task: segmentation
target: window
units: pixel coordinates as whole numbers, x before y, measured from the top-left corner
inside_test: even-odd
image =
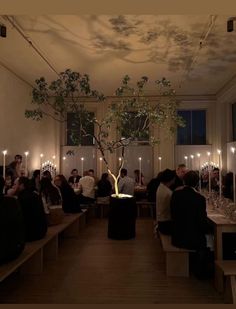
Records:
[[[139,141],[149,141],[149,128],[146,116],[137,116],[137,112],[125,112],[125,116],[122,120],[122,122],[123,128],[121,133],[123,137],[127,138],[132,136],[132,140]],[[147,125],[145,125],[145,122],[147,122]]]
[[[236,141],[236,103],[232,104],[232,129],[233,141]]]
[[[75,146],[79,144],[83,146],[90,146],[94,145],[94,141],[92,136],[84,136],[84,133],[81,131],[80,126],[80,120],[76,118],[75,114],[73,113],[68,113],[67,116],[67,145],[70,146]],[[82,124],[87,134],[94,134],[94,123],[87,121],[83,121]],[[92,119],[94,117],[94,113],[90,112],[89,115]]]
[[[206,111],[204,110],[178,110],[178,115],[182,117],[184,119],[185,123],[185,127],[178,127],[177,132],[177,144],[182,145],[202,145],[206,144]]]

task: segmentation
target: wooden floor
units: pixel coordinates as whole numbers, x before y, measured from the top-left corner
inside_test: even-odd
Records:
[[[0,303],[62,303],[75,304],[79,303],[102,304],[108,303],[112,304],[127,303],[139,304],[144,303],[148,304],[171,303],[223,303],[223,298],[213,289],[213,283],[209,281],[199,281],[193,277],[187,278],[168,278],[165,274],[165,259],[158,239],[154,239],[152,219],[146,218],[137,219],[137,239],[121,241],[107,239],[107,219],[94,219],[81,233],[77,239],[64,239],[61,243],[59,255],[57,261],[47,263],[43,273],[36,276],[26,276],[15,274],[5,280],[0,286]]]

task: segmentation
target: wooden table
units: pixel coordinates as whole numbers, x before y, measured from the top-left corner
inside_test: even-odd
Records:
[[[224,214],[220,213],[220,211],[214,210],[209,206],[207,209],[207,214],[208,218],[210,221],[214,226],[214,244],[215,256],[215,260],[223,260],[223,240],[222,242],[223,233],[236,233],[236,221],[233,221],[225,216]],[[223,292],[224,288],[224,279],[222,275],[223,274],[219,272],[217,268],[215,268],[215,285],[216,289],[220,292]]]

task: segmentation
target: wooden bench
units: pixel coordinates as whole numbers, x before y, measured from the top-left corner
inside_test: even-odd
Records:
[[[82,211],[86,210],[86,223],[88,223],[90,219],[95,217],[96,215],[96,208],[97,206],[95,202],[94,203],[82,204],[80,204],[81,209]]]
[[[163,250],[166,254],[166,272],[167,276],[172,276],[189,277],[189,253],[194,251],[175,247],[171,243],[171,236],[162,234],[159,231],[159,235],[161,242]]]
[[[0,266],[0,282],[2,281],[12,273],[20,268],[20,272],[26,274],[40,274],[43,270],[43,264],[44,260],[56,259],[58,254],[58,242],[59,234],[63,234],[63,236],[68,237],[74,237],[78,236],[79,230],[85,227],[85,212],[76,214],[66,214],[64,218],[62,223],[57,225],[48,227],[48,231],[44,238],[39,240],[26,243],[24,250],[18,258],[8,263],[4,264]]]
[[[97,209],[98,211],[98,215],[101,219],[105,217],[108,217],[109,212],[110,198],[108,197],[97,197],[96,202]]]
[[[236,304],[236,261],[234,260],[216,260],[215,263],[217,272],[221,272],[222,275],[224,275],[224,285],[223,289],[225,302],[227,303],[231,303]]]
[[[141,211],[141,210],[146,208],[147,209],[149,210],[149,213],[152,218],[156,217],[155,216],[155,212],[154,207],[155,209],[156,203],[154,202],[150,202],[146,200],[138,200],[140,201],[136,201],[137,209],[137,216],[140,217]]]

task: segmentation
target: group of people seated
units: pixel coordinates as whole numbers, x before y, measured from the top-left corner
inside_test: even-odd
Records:
[[[161,234],[171,235],[172,246],[173,245],[180,248],[183,248],[195,251],[193,255],[194,259],[193,265],[195,274],[200,278],[209,275],[213,269],[213,258],[211,266],[209,263],[211,258],[210,250],[207,246],[207,234],[213,234],[213,230],[207,218],[206,205],[206,200],[204,196],[200,194],[197,190],[199,183],[199,176],[197,172],[187,170],[184,164],[180,164],[175,172],[169,169],[163,170],[159,176],[159,184],[156,193],[156,212],[157,228]]]

